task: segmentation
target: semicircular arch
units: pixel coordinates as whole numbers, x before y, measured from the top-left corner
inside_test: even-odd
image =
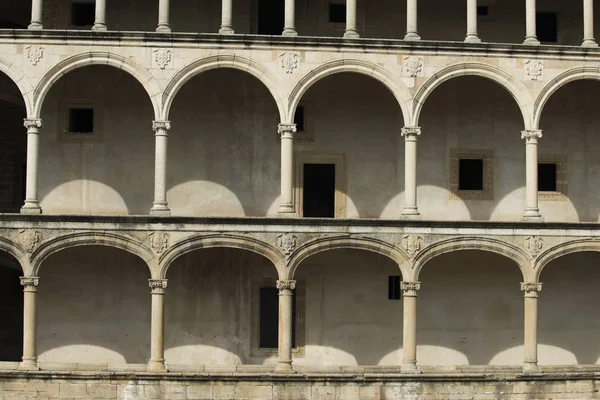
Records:
[[[541,274],[544,268],[551,262],[563,256],[579,252],[600,252],[600,241],[595,240],[592,238],[582,238],[578,239],[572,240],[550,247],[539,255],[535,264],[534,269],[536,281],[540,279]]]
[[[476,62],[465,62],[447,66],[436,73],[425,82],[419,89],[415,97],[413,113],[415,126],[419,125],[419,118],[426,100],[435,89],[445,82],[453,78],[464,76],[477,76],[489,79],[499,84],[511,94],[520,110],[523,118],[524,125],[524,129],[532,129],[533,107],[533,100],[531,95],[525,86],[506,71],[502,69],[488,64]]]
[[[23,70],[11,63],[5,60],[0,58],[0,72],[4,73],[17,87],[23,99],[28,117],[33,110],[33,108],[31,96],[34,91],[33,86],[27,78]]]
[[[412,116],[410,111],[413,100],[411,93],[405,85],[392,74],[378,64],[362,60],[350,59],[340,59],[327,62],[317,67],[304,75],[298,82],[291,92],[288,101],[288,109],[287,114],[291,123],[297,107],[305,93],[316,83],[322,79],[333,74],[347,72],[354,73],[358,73],[369,76],[383,84],[392,94],[396,99],[400,107],[402,113],[405,126],[412,126]]]
[[[4,252],[9,254],[16,259],[20,266],[22,270],[24,276],[32,276],[29,259],[26,250],[19,244],[7,238],[0,237],[0,251],[4,251]]]
[[[42,107],[46,96],[55,83],[63,76],[69,72],[76,69],[92,65],[110,66],[124,71],[135,78],[145,89],[152,104],[156,121],[163,119],[161,114],[160,99],[161,90],[160,86],[154,77],[147,69],[128,58],[109,52],[93,51],[75,55],[63,60],[50,69],[40,81],[35,89],[33,99],[34,106],[33,107],[32,118],[40,118]]]
[[[254,60],[236,55],[215,55],[202,58],[195,61],[182,68],[170,81],[167,85],[162,97],[162,114],[166,120],[168,118],[172,104],[179,90],[191,79],[201,73],[210,70],[220,68],[230,68],[239,70],[248,73],[256,78],[267,88],[276,104],[280,117],[280,121],[286,121],[285,107],[283,105],[283,97],[279,91],[280,84],[270,71],[262,65]]]

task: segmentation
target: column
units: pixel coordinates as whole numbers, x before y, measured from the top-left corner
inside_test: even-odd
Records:
[[[279,214],[284,216],[288,215],[295,214],[293,195],[293,136],[296,131],[296,124],[278,124],[278,131],[281,136],[281,194],[279,210]]]
[[[407,0],[407,31],[404,40],[420,40],[420,36],[418,35],[417,24],[417,0]]]
[[[276,367],[276,372],[287,373],[293,373],[292,360],[292,326],[293,291],[295,290],[296,280],[278,280],[276,284],[279,291],[279,322],[278,363]]]
[[[107,31],[106,20],[106,0],[95,0],[95,22],[92,28],[93,31]]]
[[[151,289],[152,302],[151,317],[151,356],[148,365],[148,370],[153,371],[166,371],[164,356],[164,295],[168,280],[164,279],[155,280],[149,279],[149,285]]]
[[[345,32],[343,36],[345,38],[359,38],[359,35],[357,31],[356,24],[356,18],[357,0],[346,0],[346,28]]]
[[[153,128],[155,132],[155,184],[154,201],[153,206],[150,211],[150,215],[166,216],[170,215],[166,194],[167,164],[167,154],[168,132],[170,128],[170,121],[153,121]]]
[[[415,373],[419,373],[419,370],[417,366],[416,349],[416,307],[417,293],[420,288],[420,282],[403,282],[401,284],[401,289],[403,293],[403,304],[404,308],[403,313],[403,358],[401,368],[402,372]]]
[[[538,204],[538,159],[537,155],[538,147],[538,141],[542,136],[542,132],[539,130],[527,130],[522,132],[522,138],[526,140],[526,207],[523,219],[526,220],[541,221],[542,217],[539,211]]]
[[[21,213],[28,214],[41,214],[41,210],[39,203],[37,189],[38,161],[39,159],[39,133],[42,126],[42,119],[24,119],[24,125],[27,129],[27,156],[26,179],[26,197],[24,205],[21,209]]]
[[[171,33],[169,12],[170,10],[169,0],[159,0],[159,5],[158,26],[155,32],[164,33]]]
[[[21,277],[20,282],[24,289],[23,316],[23,355],[20,367],[24,369],[38,369],[37,361],[36,336],[36,301],[37,287],[39,283],[39,277]]]
[[[295,26],[295,0],[285,0],[284,29],[282,35],[285,36],[297,36],[297,32]]]
[[[535,283],[521,283],[521,290],[524,291],[524,306],[525,310],[524,321],[524,373],[536,373],[541,371],[538,366],[537,353],[537,318],[538,296],[543,284],[534,282]]]
[[[417,171],[417,139],[421,132],[421,127],[403,127],[401,133],[405,141],[405,204],[402,213],[402,217],[405,219],[417,219],[421,216],[418,211],[417,200],[416,169]]]
[[[32,0],[32,5],[31,22],[27,29],[34,30],[39,30],[43,29],[42,16],[43,3],[42,0]]]
[[[525,39],[524,44],[533,45],[539,45],[540,43],[537,38],[536,25],[536,0],[526,0],[526,35]]]
[[[584,34],[584,38],[582,46],[587,47],[599,47],[594,37],[594,17],[593,4],[594,0],[583,0]]]
[[[473,43],[477,43],[481,42],[481,41],[478,35],[477,20],[477,0],[467,0],[467,34],[465,40],[465,42]]]

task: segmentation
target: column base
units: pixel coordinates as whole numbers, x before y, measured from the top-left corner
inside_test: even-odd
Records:
[[[26,214],[35,215],[42,214],[42,210],[38,202],[30,201],[26,201],[22,208],[21,206],[20,213],[22,214]]]
[[[421,40],[421,37],[415,32],[407,32],[404,38],[404,40],[409,41],[416,41]]]
[[[598,43],[592,38],[593,39],[584,39],[583,43],[582,43],[581,47],[598,47]]]
[[[224,35],[230,35],[234,34],[234,30],[230,27],[226,26],[222,26],[219,30],[219,34]]]
[[[277,215],[280,217],[289,218],[296,217],[296,212],[295,208],[293,204],[280,204]]]
[[[36,357],[31,359],[23,359],[19,364],[19,369],[24,370],[38,370],[40,369],[38,365]]]
[[[106,24],[101,23],[97,23],[93,25],[92,30],[93,31],[107,31],[107,27]]]
[[[526,210],[521,220],[524,222],[543,222],[544,220],[543,216],[539,213],[539,209],[535,209],[533,210]]]
[[[43,25],[40,23],[36,22],[32,22],[28,27],[29,30],[41,30],[43,29]]]
[[[411,374],[421,374],[420,368],[416,365],[416,361],[415,363],[403,363],[401,366],[401,371],[402,373]]]
[[[282,31],[282,36],[294,37],[299,35],[298,34],[297,31],[293,28],[284,28],[283,33]]]
[[[464,42],[469,43],[481,43],[481,40],[478,35],[472,34],[468,35],[467,35],[464,41]]]
[[[164,363],[164,359],[162,360],[150,360],[148,363],[147,367],[147,371],[152,372],[167,372],[168,370],[165,365]]]
[[[541,375],[542,373],[541,369],[540,368],[537,364],[537,362],[525,362],[523,366],[523,373],[529,375]]]
[[[171,212],[166,203],[161,203],[157,204],[155,203],[151,209],[150,211],[150,215],[155,216],[170,216]]]
[[[417,207],[404,207],[404,208],[401,214],[401,219],[406,220],[420,220],[421,216],[419,212]]]
[[[171,33],[171,29],[169,25],[159,25],[156,30],[157,33],[163,33],[167,34]]]
[[[528,45],[540,45],[540,41],[536,38],[538,37],[532,36],[534,37],[526,37],[523,43],[523,44]]]
[[[360,37],[359,33],[355,30],[346,30],[343,36],[343,38],[348,39],[356,39],[360,38]]]
[[[275,373],[280,374],[294,374],[297,372],[293,369],[292,365],[292,361],[288,362],[280,362],[276,365],[275,369]]]

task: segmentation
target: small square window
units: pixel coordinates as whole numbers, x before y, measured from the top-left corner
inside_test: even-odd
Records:
[[[493,151],[484,149],[450,149],[450,164],[449,169],[450,199],[471,200],[493,200],[493,178],[492,167]]]
[[[305,132],[305,107],[301,105],[299,105],[296,109],[296,111],[294,117],[294,124],[296,124],[297,133],[298,132],[302,133]]]
[[[545,154],[543,153],[538,155],[538,196],[540,201],[566,201],[568,188],[567,177],[567,158],[565,154],[555,153],[557,154]]]
[[[537,12],[536,15],[536,20],[537,38],[542,42],[556,43],[558,41],[557,30],[557,13],[553,12]]]
[[[538,163],[538,190],[548,192],[557,192],[557,163]]]
[[[458,190],[475,190],[482,191],[484,186],[483,177],[484,173],[483,168],[483,159],[459,159],[459,181]]]
[[[477,6],[477,15],[480,17],[485,17],[489,15],[489,10],[488,6]]]
[[[346,23],[346,4],[336,4],[330,3],[329,6],[329,22],[334,23]]]
[[[91,108],[70,108],[68,111],[68,133],[90,134],[94,134],[94,110]]]
[[[401,277],[399,276],[389,276],[388,283],[388,299],[391,300],[400,300],[402,296],[401,297],[401,292],[400,287]]]
[[[95,18],[95,2],[73,2],[71,5],[71,25],[76,27],[91,26],[94,24]]]

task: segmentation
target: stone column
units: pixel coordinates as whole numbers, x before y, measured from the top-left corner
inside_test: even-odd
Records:
[[[293,373],[292,360],[292,343],[293,293],[296,284],[296,280],[278,280],[276,284],[279,291],[279,331],[278,354],[279,359],[276,368],[276,372],[287,373]]]
[[[352,39],[359,38],[359,35],[357,31],[356,24],[357,4],[357,0],[346,0],[346,29],[343,37]]]
[[[538,221],[542,219],[538,206],[538,159],[537,155],[538,149],[538,141],[542,136],[542,132],[539,130],[527,130],[522,132],[522,138],[526,140],[526,207],[523,219],[526,220]]]
[[[294,161],[293,152],[293,136],[296,131],[296,124],[278,124],[278,131],[281,136],[281,195],[279,209],[279,214],[283,214],[283,216],[288,216],[295,213],[293,190],[293,165]]]
[[[282,35],[285,36],[297,36],[297,32],[295,26],[295,0],[285,0],[285,10],[284,25],[284,29]]]
[[[526,0],[526,36],[523,44],[534,45],[539,45],[540,43],[537,38],[536,25],[536,0]]]
[[[43,0],[32,0],[32,4],[31,21],[30,26],[29,24],[28,29],[33,30],[39,30],[43,29],[42,14],[43,4]]]
[[[420,40],[420,37],[418,33],[417,24],[417,0],[407,0],[407,31],[404,40]]]
[[[467,0],[467,34],[465,40],[465,42],[473,43],[477,43],[481,42],[480,37],[479,39],[478,33],[477,22],[478,24],[477,15],[477,0]]]
[[[584,38],[582,46],[587,47],[599,47],[594,37],[594,17],[593,4],[594,0],[583,0],[584,34]]]
[[[24,289],[23,316],[23,355],[20,367],[24,369],[38,369],[37,360],[36,331],[36,301],[37,287],[39,283],[39,277],[21,277],[20,282]]]
[[[159,7],[158,24],[156,32],[163,33],[171,33],[170,20],[170,7],[169,0],[159,0]]]
[[[418,219],[420,215],[418,211],[417,200],[417,186],[416,182],[417,160],[417,139],[421,132],[421,127],[403,127],[401,133],[405,141],[405,204],[402,213],[402,217],[405,219]]]
[[[41,214],[42,211],[39,204],[37,189],[38,161],[39,159],[39,133],[42,126],[42,119],[24,119],[24,125],[27,129],[27,156],[26,179],[26,197],[24,205],[21,209],[21,213],[26,214]]]
[[[155,132],[155,184],[154,201],[153,206],[150,211],[150,215],[168,216],[170,213],[166,196],[167,164],[167,155],[168,131],[170,128],[170,121],[153,121],[153,128]]]
[[[404,308],[403,317],[403,358],[401,368],[402,372],[415,373],[419,373],[419,370],[417,366],[416,349],[416,307],[417,293],[420,288],[420,282],[403,282],[401,284],[401,289],[403,293],[403,304]]]
[[[95,22],[92,28],[93,31],[107,31],[106,20],[106,0],[95,0]]]
[[[164,355],[164,296],[167,285],[167,279],[154,280],[150,279],[149,281],[149,285],[151,289],[152,303],[151,316],[151,356],[147,368],[151,371],[166,371]]]
[[[525,292],[524,297],[524,306],[525,310],[524,321],[524,373],[536,373],[541,371],[538,366],[537,353],[537,323],[538,295],[542,288],[542,283],[521,283],[521,290]]]

